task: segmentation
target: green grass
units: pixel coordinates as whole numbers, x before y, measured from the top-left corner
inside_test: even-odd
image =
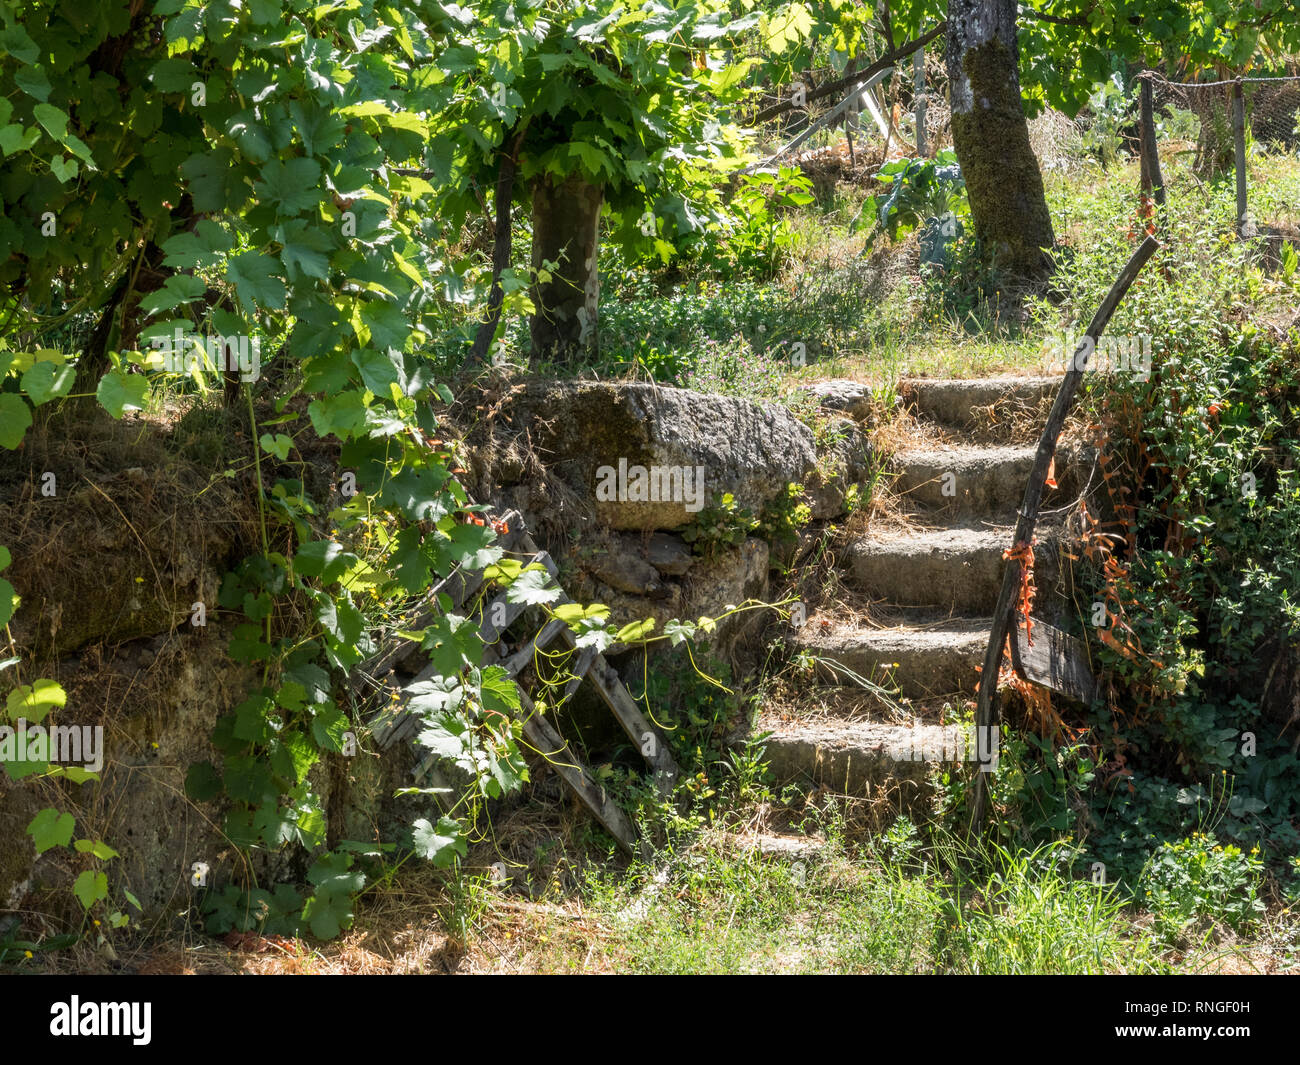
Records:
[[[1127,917],[1115,891],[1076,878],[1046,850],[1015,856],[998,853],[985,873],[963,875],[952,868],[904,867],[867,852],[853,852],[831,842],[818,855],[792,860],[724,846],[717,835],[674,858],[666,881],[646,887],[634,876],[592,873],[581,904],[588,934],[575,937],[570,923],[547,917],[543,910],[529,931],[514,933],[530,944],[534,969],[556,973],[581,969],[644,973],[1098,973],[1167,971],[1158,942]]]

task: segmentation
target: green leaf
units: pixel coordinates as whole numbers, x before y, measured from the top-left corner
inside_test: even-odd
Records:
[[[391,348],[400,352],[404,346],[410,331],[406,316],[393,304],[382,301],[370,301],[361,308],[360,317],[370,330],[369,345],[382,351]]]
[[[97,388],[96,395],[101,405],[116,419],[120,419],[126,410],[140,410],[144,409],[149,389],[148,379],[142,375],[128,373],[115,369],[104,375]]]
[[[4,579],[0,579],[0,628],[8,624],[12,618],[18,603],[18,597],[15,590],[10,582]],[[0,664],[0,668],[5,668],[5,663],[11,664],[16,663],[20,659],[6,659]]]
[[[37,853],[41,854],[57,846],[68,846],[72,838],[74,827],[74,817],[70,814],[61,812],[52,808],[45,808],[40,811],[28,825],[26,831],[33,839]]]
[[[252,315],[260,308],[271,310],[284,309],[286,297],[286,286],[276,275],[279,265],[278,260],[272,255],[255,251],[247,251],[229,260],[227,264],[227,279],[235,286],[241,304],[247,314]]]
[[[53,362],[41,361],[33,364],[22,376],[21,387],[28,394],[34,405],[39,406],[52,399],[69,394],[75,379],[75,367],[71,365],[57,366]]]
[[[149,293],[140,300],[140,307],[150,314],[155,314],[162,310],[170,310],[180,305],[196,301],[202,297],[207,287],[202,278],[185,274],[175,274],[168,277],[161,288]]]
[[[560,596],[560,591],[552,582],[551,575],[539,564],[536,569],[528,567],[509,586],[506,591],[506,597],[509,602],[535,605],[552,602]]]
[[[194,82],[200,79],[192,61],[183,55],[160,60],[150,69],[149,78],[157,90],[169,93],[180,92],[189,93]]]
[[[98,902],[106,898],[108,894],[108,885],[106,873],[91,870],[86,870],[79,875],[73,885],[73,893],[81,903],[84,909],[88,911]]]
[[[22,718],[30,722],[42,722],[52,709],[65,707],[67,698],[66,692],[57,682],[46,679],[38,679],[31,685],[23,685],[10,692],[7,699],[6,709],[10,718],[15,721]]]
[[[294,570],[299,576],[319,577],[324,585],[331,584],[340,579],[359,559],[354,553],[345,551],[340,543],[330,540],[318,540],[305,543],[294,557]]]
[[[485,708],[509,715],[521,709],[521,698],[519,690],[512,677],[502,666],[490,666],[483,670],[479,686],[482,704]]]
[[[40,101],[47,101],[52,88],[51,84],[43,69],[39,66],[23,67],[14,73],[13,80],[26,94]]]
[[[65,184],[77,176],[79,165],[75,159],[69,160],[58,155],[50,159],[50,169],[61,183]]]
[[[353,388],[341,393],[313,401],[309,404],[308,412],[317,433],[322,437],[333,434],[343,440],[348,440],[365,421],[365,403],[363,395]]]
[[[429,653],[430,663],[440,675],[449,676],[458,674],[461,669],[477,661],[481,653],[477,625],[465,618],[454,614],[436,616],[425,631],[421,644],[422,649]]]
[[[426,819],[418,819],[413,824],[413,847],[416,854],[430,861],[438,868],[450,868],[457,858],[467,856],[467,845],[462,835],[462,825],[451,818],[442,816],[435,827]]]
[[[0,51],[9,55],[28,65],[35,64],[40,55],[36,44],[24,28],[20,25],[15,24],[0,31]]]
[[[101,841],[93,841],[85,839],[78,839],[74,844],[74,849],[80,853],[90,853],[96,858],[103,860],[108,860],[118,857],[120,853]]]
[[[283,434],[272,435],[264,433],[259,439],[259,443],[263,451],[276,457],[282,461],[287,461],[292,444],[291,438]]]
[[[222,790],[222,779],[211,762],[205,761],[191,764],[185,779],[185,790],[187,795],[196,802],[206,802],[216,797]]]
[[[331,702],[316,707],[313,714],[312,729],[313,736],[320,747],[338,753],[342,752],[344,744],[344,734],[348,731],[349,722],[346,716]]]
[[[18,124],[8,124],[0,128],[0,148],[4,153],[6,157],[16,152],[30,149],[40,138],[40,131],[36,126],[26,128]]]
[[[655,618],[646,618],[626,625],[619,629],[615,637],[616,641],[620,643],[629,643],[638,641],[646,637],[654,630],[656,623]]]
[[[0,393],[0,446],[9,449],[16,449],[22,441],[28,428],[32,425],[32,413],[27,403],[21,396],[11,393]]]
[[[261,170],[261,181],[256,184],[255,188],[260,199],[278,206],[278,213],[282,215],[297,214],[316,206],[321,196],[319,185],[321,173],[320,166],[312,159],[299,157],[283,161],[276,159],[269,161]]]
[[[224,253],[233,248],[233,238],[216,223],[209,219],[201,219],[194,233],[186,231],[175,234],[162,244],[166,256],[162,265],[179,270],[213,267],[225,259]]]
[[[62,142],[66,136],[69,119],[68,115],[60,109],[47,103],[37,103],[33,109],[33,116],[49,135],[58,141]]]
[[[342,598],[335,599],[324,593],[316,595],[314,614],[324,630],[339,644],[349,647],[355,646],[361,638],[364,628],[364,617],[352,603]]]

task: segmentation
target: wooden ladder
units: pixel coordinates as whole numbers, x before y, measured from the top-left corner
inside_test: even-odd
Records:
[[[504,591],[481,606],[479,636],[484,646],[481,666],[500,665],[514,678],[557,638],[577,653],[560,702],[567,700],[584,680],[588,680],[649,766],[661,797],[671,794],[679,770],[660,731],[645,717],[614,669],[594,647],[577,649],[575,636],[568,624],[558,619],[550,619],[530,641],[512,653],[503,653],[499,639],[527,608],[529,604],[509,602]],[[628,854],[640,851],[633,825],[550,721],[539,712],[527,691],[520,685],[525,737]],[[539,562],[549,574],[560,605],[574,602],[559,585],[557,565],[548,553],[539,549],[516,510],[504,515],[506,531],[497,536],[498,546],[528,555],[526,565]],[[416,743],[420,728],[420,716],[406,709],[404,698],[392,707],[381,708],[368,723],[381,751],[403,740]],[[437,585],[428,597],[436,605],[440,593],[448,596],[453,610],[461,609],[484,584],[483,571],[458,570]],[[413,642],[399,640],[362,667],[362,673],[376,679],[391,673],[398,659],[411,651]],[[413,774],[417,784],[429,780],[437,787],[445,784],[434,754],[425,752]],[[434,615],[436,607],[425,607],[412,621],[411,628],[422,628]],[[439,674],[430,664],[408,684],[423,682]]]

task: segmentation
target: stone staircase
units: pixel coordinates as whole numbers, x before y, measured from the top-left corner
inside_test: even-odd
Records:
[[[788,637],[793,651],[813,657],[818,684],[847,689],[848,698],[806,699],[813,712],[764,710],[755,731],[771,731],[765,748],[777,781],[810,780],[832,791],[871,797],[887,793],[895,809],[912,810],[928,796],[928,755],[957,744],[958,727],[941,723],[945,703],[954,708],[973,698],[1016,516],[1032,465],[1037,436],[1060,381],[1056,378],[999,377],[974,380],[907,380],[899,388],[917,422],[922,443],[897,452],[892,457],[893,488],[907,522],[872,530],[844,547],[838,560],[842,582],[869,608],[852,612],[822,608]],[[1047,490],[1043,511],[1066,506],[1079,492],[1076,467],[1058,458],[1055,477],[1060,487]],[[1040,599],[1050,592],[1058,575],[1054,552],[1043,548],[1051,529],[1040,525],[1035,574]],[[892,698],[863,687],[859,677],[897,692]],[[837,382],[835,408],[844,412],[847,383]]]

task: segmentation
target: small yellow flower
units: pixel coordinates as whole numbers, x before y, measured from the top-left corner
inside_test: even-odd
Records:
[[[25,959],[29,960],[33,958],[33,953],[29,950],[24,952]]]

